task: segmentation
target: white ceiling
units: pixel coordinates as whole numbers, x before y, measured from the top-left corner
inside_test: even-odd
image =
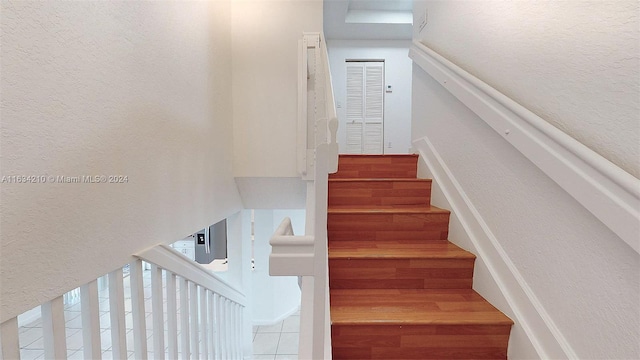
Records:
[[[374,40],[379,39],[412,39],[412,0],[324,0],[324,31],[326,39]]]

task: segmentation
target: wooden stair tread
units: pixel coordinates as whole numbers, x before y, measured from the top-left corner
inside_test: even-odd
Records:
[[[434,206],[422,205],[380,205],[364,207],[355,207],[352,205],[333,205],[328,208],[328,214],[450,214],[449,210],[439,208]]]
[[[330,293],[332,325],[503,325],[512,325],[513,321],[494,307],[475,291],[470,289],[332,289]]]
[[[475,255],[461,248],[450,242],[441,240],[403,240],[382,242],[362,241],[347,241],[332,242],[329,251],[329,259],[475,259]]]

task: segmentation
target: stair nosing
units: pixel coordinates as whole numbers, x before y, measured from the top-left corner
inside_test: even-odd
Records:
[[[387,256],[383,255],[362,254],[350,255],[342,255],[333,253],[329,250],[328,259],[357,259],[361,260],[364,259],[381,260],[404,259],[459,259],[463,260],[476,259],[477,257],[471,253],[462,253],[458,255],[421,255],[417,254],[407,255],[391,255]]]
[[[510,326],[514,325],[514,321],[507,317],[508,318],[498,321],[473,321],[467,320],[463,321],[457,320],[427,319],[422,321],[418,320],[407,321],[391,320],[365,320],[357,321],[353,320],[347,321],[341,321],[331,320],[331,325],[350,326],[362,325],[373,326],[398,325],[405,326],[415,326],[436,325],[459,326],[468,326],[472,325],[487,326],[497,325]]]
[[[330,182],[357,182],[361,181],[376,182],[390,181],[405,182],[432,182],[432,179],[410,178],[332,178],[327,180]]]
[[[419,157],[419,155],[417,154],[339,154],[339,157],[415,157]]]

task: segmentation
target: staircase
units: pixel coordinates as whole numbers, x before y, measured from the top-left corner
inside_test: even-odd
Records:
[[[506,359],[509,334],[513,322],[472,289],[472,281],[475,256],[448,241],[449,211],[430,205],[431,180],[416,178],[418,155],[340,155],[338,171],[329,178],[328,213],[329,269],[332,349],[333,359]]]

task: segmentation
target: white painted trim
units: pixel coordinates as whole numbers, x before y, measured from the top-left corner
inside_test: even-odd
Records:
[[[148,262],[155,264],[159,267],[169,271],[189,281],[193,282],[210,290],[226,298],[245,307],[246,301],[245,296],[225,281],[221,279],[213,273],[187,258],[169,246],[165,245],[158,245],[136,254],[136,256]]]
[[[536,115],[419,42],[414,40],[408,56],[453,95],[481,118],[507,141],[531,161],[604,224],[615,233],[635,251],[640,253],[640,237],[637,231],[640,220],[640,180],[631,175]]]
[[[270,239],[270,243],[272,250],[269,256],[269,275],[274,276],[289,276],[314,275],[314,240],[313,236],[294,236],[290,218],[285,217]]]
[[[294,314],[301,309],[299,308],[294,308],[284,313],[279,316],[274,320],[261,320],[259,319],[255,321],[252,321],[252,325],[255,326],[267,326],[272,325],[284,320]]]
[[[477,255],[484,261],[491,275],[500,289],[516,317],[515,322],[522,327],[541,359],[579,359],[524,279],[509,258],[488,226],[484,221],[454,176],[426,136],[413,142],[413,146],[419,153],[421,161],[425,162],[431,173],[436,184],[440,187],[451,207],[451,211],[455,213],[478,253]]]
[[[302,177],[306,177],[307,167],[307,147],[306,143],[307,131],[307,52],[308,47],[307,37],[303,35],[302,39],[298,40],[298,100],[297,139],[297,165],[298,171]]]

